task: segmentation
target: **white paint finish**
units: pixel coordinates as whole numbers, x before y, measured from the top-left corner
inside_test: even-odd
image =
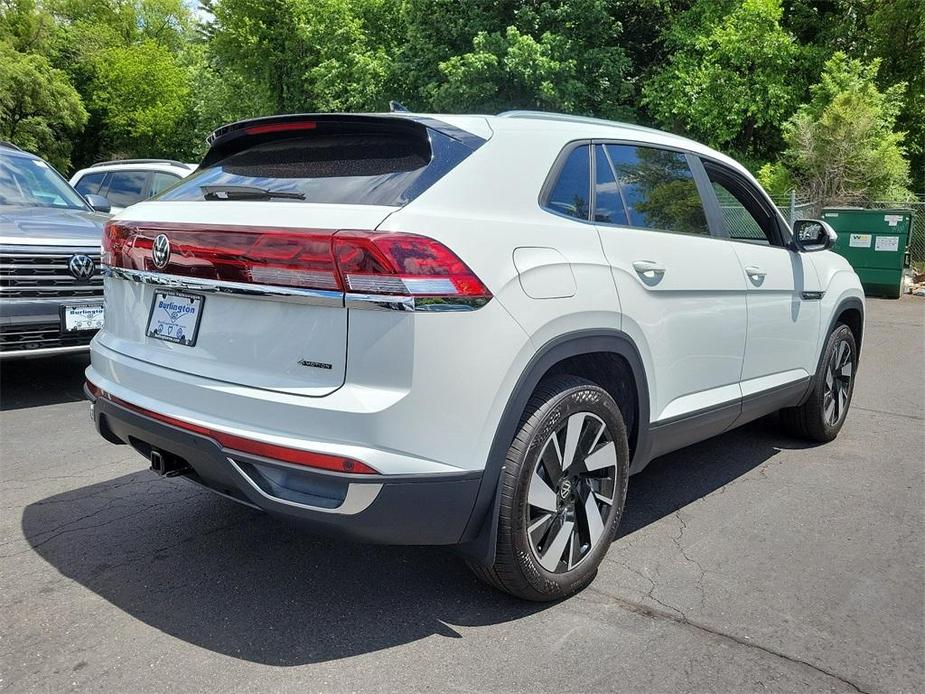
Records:
[[[146,329],[156,287],[108,277],[105,281],[106,303],[109,307],[118,305],[121,309],[106,311],[106,328],[99,340],[112,350],[143,361],[166,366],[178,371],[236,384],[314,397],[326,395],[343,384],[346,367],[347,335],[347,309],[258,300],[222,294],[205,295],[197,340],[194,347],[174,343],[147,336]],[[300,360],[330,364],[330,369],[309,367],[298,364]]]
[[[110,293],[109,310],[120,329],[95,341],[91,375],[118,396],[144,407],[234,433],[304,449],[348,455],[389,474],[483,469],[503,411],[520,376],[542,345],[578,330],[622,330],[635,341],[649,383],[652,421],[739,399],[746,349],[746,275],[731,242],[685,235],[596,226],[542,211],[537,200],[547,174],[566,141],[596,137],[633,140],[684,147],[719,158],[747,176],[739,165],[701,145],[672,136],[624,127],[477,117],[471,127],[492,139],[406,208],[256,201],[139,203],[121,216],[139,221],[263,225],[293,228],[362,228],[419,233],[442,241],[473,269],[495,296],[485,307],[469,313],[435,314],[343,310],[344,323],[309,313],[294,315],[267,302],[252,301],[240,311],[229,303],[224,327],[213,325],[202,336],[210,356],[186,364],[172,351],[157,353],[136,340],[133,314],[144,306],[143,298]],[[283,362],[294,352],[287,329],[307,323],[317,324],[321,342],[304,343],[306,348],[321,345],[343,357],[342,387],[326,382],[295,382]],[[825,326],[839,298],[862,295],[856,276],[841,257],[825,252],[804,256],[817,265],[824,295],[819,325]],[[757,335],[772,336],[781,307],[755,295]],[[250,352],[243,335],[259,342],[258,325],[275,338],[261,342],[274,360]],[[642,260],[665,268],[661,277],[646,278],[631,265]],[[136,359],[105,348],[117,340],[135,341]],[[557,271],[566,260],[574,289],[562,290],[563,273]],[[761,258],[744,264],[760,266],[772,280],[775,265]],[[818,355],[820,328],[803,347]],[[764,376],[805,367],[790,362]],[[514,249],[541,249],[523,258]],[[204,321],[208,316],[213,297],[207,297]],[[204,377],[207,361],[217,370]]]
[[[736,383],[708,389],[678,397],[667,405],[654,422],[671,419],[676,417],[740,400],[742,395],[740,384]]]
[[[818,300],[803,300],[802,291],[820,291],[819,281],[810,254],[796,253],[783,248],[731,241],[727,244],[733,248],[740,262],[742,275],[745,282],[748,314],[748,340],[742,372],[742,381],[784,372],[797,367],[808,373],[814,372],[818,354],[817,348],[820,325],[820,309]],[[764,274],[756,275],[751,271],[758,267]]]
[[[533,299],[565,298],[574,296],[577,289],[574,275],[567,259],[558,251],[552,248],[528,247],[521,247],[514,249],[513,260],[523,292]]]
[[[742,382],[741,386],[742,396],[747,397],[765,391],[805,379],[809,374],[805,369],[799,368],[747,380]]]
[[[746,329],[745,281],[738,260],[728,242],[698,235],[669,233],[600,225],[599,232],[605,252],[613,267],[613,276],[624,312],[635,324],[651,361],[650,396],[650,421],[683,414],[717,402],[712,395],[701,396],[721,386],[737,390],[745,351]],[[646,276],[653,265],[665,271]],[[642,273],[634,265],[644,262]]]

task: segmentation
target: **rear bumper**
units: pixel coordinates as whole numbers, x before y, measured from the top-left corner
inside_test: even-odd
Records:
[[[269,513],[301,522],[322,533],[377,543],[445,545],[459,543],[472,511],[481,479],[481,472],[444,473],[437,475],[355,475],[316,470],[224,449],[213,439],[163,423],[103,398],[95,399],[87,393],[93,404],[93,418],[100,435],[114,443],[127,443],[149,459],[153,450],[169,459],[177,469],[188,467],[182,474],[216,492]]]

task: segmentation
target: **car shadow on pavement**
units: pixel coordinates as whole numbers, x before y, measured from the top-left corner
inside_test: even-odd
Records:
[[[215,652],[253,662],[287,666],[332,660],[397,646],[434,635],[461,638],[456,627],[474,627],[517,620],[543,610],[547,606],[517,601],[481,585],[448,549],[370,546],[325,539],[214,495],[182,479],[163,479],[145,470],[43,499],[25,508],[21,530],[34,551],[60,572],[136,619],[177,638]],[[794,446],[768,422],[758,423],[660,459],[631,480],[622,534],[632,533],[764,464],[782,448]]]
[[[83,400],[84,371],[89,364],[89,357],[83,354],[43,358],[32,358],[5,360],[0,363],[0,411],[14,410]]]

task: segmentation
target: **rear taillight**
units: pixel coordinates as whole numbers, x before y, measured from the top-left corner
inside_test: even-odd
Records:
[[[345,290],[350,292],[410,296],[439,297],[490,298],[491,294],[469,267],[444,245],[433,239],[413,234],[358,231],[339,231],[334,238],[334,255]]]
[[[121,222],[108,222],[103,241],[103,262],[111,266],[195,278],[306,289],[344,291],[349,293],[434,298],[491,299],[491,293],[466,264],[448,248],[436,240],[416,234],[351,230],[293,229],[257,227],[216,227],[209,225],[144,224]],[[153,258],[153,242],[162,233],[170,241],[170,253],[166,263],[156,268]]]
[[[300,230],[254,227],[217,228],[205,225],[139,225],[111,222],[107,225],[103,243],[103,262],[111,266],[205,279],[337,291],[341,288],[332,253],[333,230]],[[152,250],[155,238],[162,233],[170,241],[170,253],[166,265],[155,267]]]

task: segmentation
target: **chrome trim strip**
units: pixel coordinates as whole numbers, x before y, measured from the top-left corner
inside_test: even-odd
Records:
[[[37,357],[76,353],[89,351],[91,345],[88,344],[84,345],[59,347],[42,348],[27,350],[0,351],[0,360],[16,358]]]
[[[335,307],[340,307],[344,305],[342,292],[334,290],[318,290],[289,287],[282,287],[187,277],[102,265],[100,270],[104,276],[161,287],[217,294],[227,294],[245,298],[294,302]]]
[[[820,300],[825,296],[825,291],[803,291],[801,294],[801,298],[804,300]]]
[[[439,298],[383,295],[354,293],[346,293],[345,298],[345,307],[350,308],[368,310],[382,310],[412,312],[457,312],[477,310],[488,303],[489,299],[481,298]]]
[[[193,278],[153,272],[101,265],[100,270],[103,276],[168,288],[219,294],[226,294],[247,298],[294,302],[333,307],[342,307],[367,310],[381,310],[411,312],[455,312],[476,310],[489,302],[487,298],[439,298],[383,295],[356,293],[345,293],[334,290],[319,290],[233,282],[200,278]]]
[[[282,504],[315,512],[343,515],[354,515],[363,511],[370,506],[377,497],[383,485],[374,483],[357,484],[353,483],[349,484],[346,495],[341,505],[335,508],[318,507],[291,501],[268,494],[255,483],[239,466],[231,457],[226,458],[236,472],[259,494],[266,499]]]

